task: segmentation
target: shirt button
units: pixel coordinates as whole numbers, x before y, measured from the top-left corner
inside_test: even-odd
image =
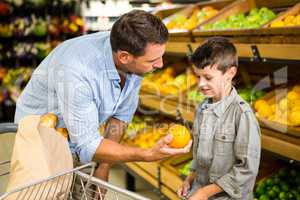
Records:
[[[222,136],[222,139],[225,140],[226,138],[226,136]]]
[[[241,105],[245,104],[245,102],[241,101],[240,103]]]

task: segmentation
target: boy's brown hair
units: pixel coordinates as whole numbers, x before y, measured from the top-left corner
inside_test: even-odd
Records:
[[[228,39],[221,37],[212,37],[207,40],[200,46],[199,46],[193,54],[191,58],[191,60],[196,67],[201,69],[207,66],[210,66],[217,65],[217,68],[224,73],[228,69],[231,67],[238,67],[238,62],[237,51],[235,47]]]

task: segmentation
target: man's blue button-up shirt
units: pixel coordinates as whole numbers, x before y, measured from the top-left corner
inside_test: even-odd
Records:
[[[40,115],[51,112],[57,115],[59,119],[59,127],[66,127],[69,132],[71,150],[79,155],[81,162],[85,163],[91,161],[102,139],[98,131],[99,125],[103,123],[111,117],[116,118],[125,122],[130,122],[138,104],[138,95],[141,81],[141,77],[134,74],[127,74],[125,84],[122,91],[120,85],[120,77],[116,69],[113,59],[109,32],[102,32],[78,37],[64,42],[55,48],[43,61],[34,72],[29,82],[18,99],[14,122],[18,123],[20,119],[27,115],[36,114]]]

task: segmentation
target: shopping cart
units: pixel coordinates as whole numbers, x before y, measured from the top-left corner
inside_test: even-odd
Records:
[[[29,183],[23,186],[6,193],[0,195],[0,200],[12,199],[25,200],[46,200],[50,199],[61,200],[67,199],[65,200],[149,200],[149,199],[127,190],[123,189],[101,180],[96,178],[92,176],[95,168],[95,163],[90,163],[78,167],[68,171],[63,172],[47,178]],[[9,161],[0,161],[0,176],[8,176],[9,172],[7,165],[9,165]],[[13,130],[11,126],[4,125],[10,128],[3,128],[4,124],[0,124],[0,134],[11,132],[16,132],[16,126]],[[87,171],[87,170],[91,173],[87,174],[82,171]]]

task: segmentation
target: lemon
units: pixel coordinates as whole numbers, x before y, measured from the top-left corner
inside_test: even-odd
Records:
[[[267,103],[266,105],[260,106],[258,110],[259,117],[260,116],[264,118],[267,118],[273,114],[271,107],[271,105],[270,107]]]
[[[262,107],[267,106],[265,105],[269,106],[268,105],[267,101],[263,100],[257,100],[254,105],[256,111],[257,111]]]
[[[300,99],[300,94],[292,90],[293,91],[288,92],[287,96],[288,100],[293,100]]]
[[[291,15],[289,16],[287,16],[284,20],[285,25],[286,24],[290,24],[293,23],[293,22],[295,18],[295,16]]]
[[[271,107],[271,109],[273,113],[276,113],[276,108],[277,110],[276,105],[277,104],[272,104]]]
[[[281,27],[285,26],[285,23],[283,21],[279,20],[278,21],[274,21],[276,22],[271,23],[271,27]]]
[[[300,94],[300,85],[295,85],[292,90],[292,91],[296,92]]]
[[[300,14],[298,14],[294,20],[294,22],[296,25],[300,25]]]
[[[300,125],[300,110],[294,110],[296,111],[292,111],[288,116],[288,119],[293,125],[298,126]]]
[[[276,115],[273,114],[269,116],[268,119],[268,120],[273,121],[276,119]]]
[[[281,99],[279,103],[279,107],[281,111],[286,111],[288,108],[288,99],[286,98],[282,98],[284,99]]]

